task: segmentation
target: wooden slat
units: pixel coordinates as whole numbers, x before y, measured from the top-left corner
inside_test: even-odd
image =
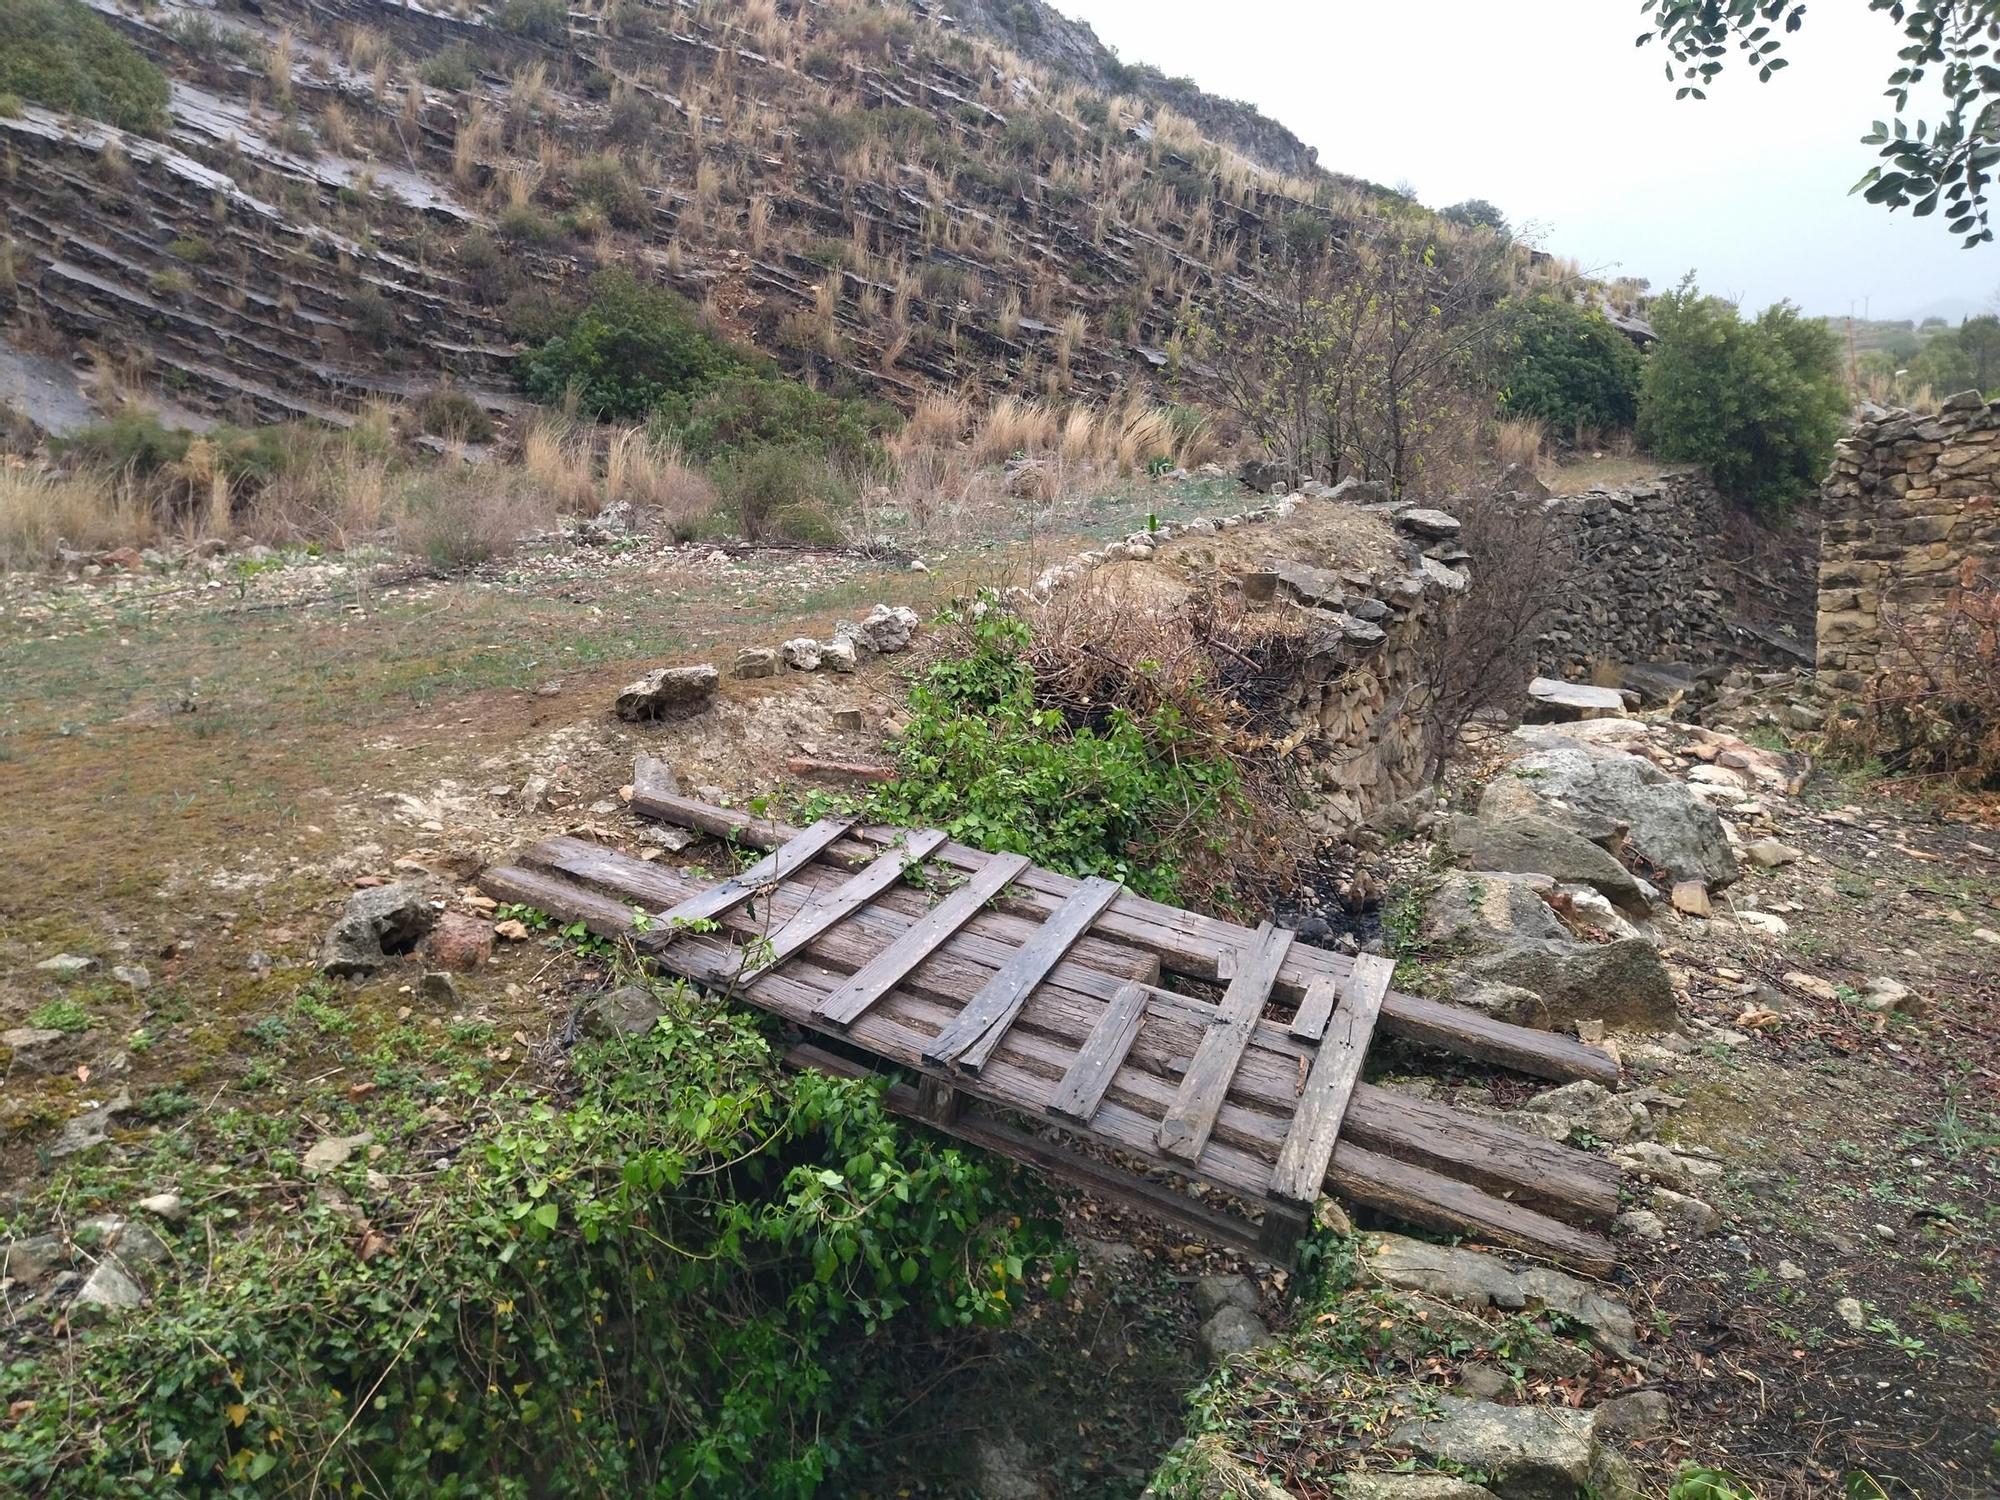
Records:
[[[1461,1007],[1393,990],[1385,1000],[1379,1026],[1384,1032],[1559,1083],[1583,1078],[1614,1085],[1621,1077],[1620,1065],[1607,1052],[1566,1037],[1506,1023]],[[1200,979],[1217,979],[1223,952],[1238,950],[1253,940],[1251,932],[1237,924],[1169,907],[1127,891],[1097,920],[1095,935],[1157,952],[1170,971]],[[779,842],[793,831],[732,809],[720,809],[684,797],[634,794],[634,811],[682,826],[765,846]],[[1280,972],[1276,991],[1285,998],[1298,998],[1314,976],[1325,974],[1344,981],[1352,966],[1349,957],[1298,943]],[[1044,915],[1074,893],[1078,881],[1054,872],[1031,868],[1009,892],[1025,909]],[[827,851],[829,860],[857,868],[872,856],[871,847],[893,842],[903,834],[894,828],[865,826]],[[974,870],[989,856],[965,845],[947,841],[934,857],[963,870]]]
[[[1319,1197],[1394,969],[1394,961],[1369,954],[1358,957],[1346,992],[1320,1048],[1273,1173],[1271,1191],[1277,1199],[1311,1204]]]
[[[770,936],[763,960],[745,971],[744,980],[752,979],[781,963],[879,895],[932,852],[947,836],[942,830],[913,831],[905,845],[887,850],[833,891],[801,910]]]
[[[926,1051],[925,1061],[934,1065],[955,1065],[977,1072],[1012,1022],[1034,988],[1043,981],[1061,958],[1118,893],[1119,883],[1094,877],[1084,881],[1076,894],[1050,917],[1032,941],[1021,947],[1010,961],[970,999],[951,1026],[947,1027]]]
[[[1293,941],[1293,933],[1265,923],[1259,926],[1253,950],[1244,958],[1224,995],[1217,1020],[1200,1042],[1174,1101],[1157,1129],[1159,1147],[1167,1155],[1190,1163],[1198,1160],[1207,1143],[1237,1067],[1270,994],[1277,973]]]
[[[1338,1143],[1327,1183],[1347,1201],[1446,1232],[1468,1234],[1555,1259],[1591,1274],[1602,1274],[1614,1264],[1610,1245],[1604,1238],[1413,1164],[1389,1158],[1343,1140]],[[500,899],[517,900],[583,923],[595,934],[614,939],[631,935],[630,906],[539,870],[499,866],[481,874],[481,888]],[[982,1074],[957,1080],[965,1092],[1012,1110],[1044,1114],[1060,1069],[1044,1078],[1014,1061],[1015,1039],[1031,1041],[1017,1030]],[[747,988],[752,1003],[798,1024],[813,1026],[818,998],[841,981],[802,956]],[[1091,1133],[1103,1142],[1170,1170],[1187,1170],[1159,1155],[1153,1139],[1157,1118],[1120,1101],[1116,1087],[1093,1118]],[[1268,1186],[1270,1160],[1223,1141],[1219,1130],[1194,1174],[1255,1204]],[[667,952],[675,971],[720,989],[731,985],[741,959],[732,943],[717,936],[688,934]],[[857,1018],[850,1040],[891,1064],[920,1068],[921,1035],[885,1015],[870,1013]],[[1127,1067],[1119,1078],[1150,1078]],[[949,1013],[935,1004],[928,1009],[941,1020]]]
[[[1121,988],[1063,1076],[1049,1109],[1056,1116],[1087,1125],[1131,1048],[1143,1022],[1148,1004],[1148,989],[1136,983]]]
[[[748,869],[655,915],[653,924],[662,938],[671,940],[678,925],[715,918],[753,896],[759,888],[783,880],[804,867],[852,826],[852,818],[826,818],[798,834],[777,850]]]
[[[1582,1223],[1607,1224],[1619,1204],[1619,1172],[1605,1160],[1432,1101],[1362,1083],[1355,1090],[1343,1138],[1377,1153],[1455,1176],[1541,1212]],[[1218,1131],[1263,1156],[1267,1178],[1316,1050],[1292,1039],[1280,1025],[1263,1020],[1238,1068]],[[1024,1054],[1044,1048],[1050,1059],[1045,1076],[1059,1080],[1122,983],[1097,969],[1068,962],[1034,993],[1013,1033]],[[1193,1054],[1218,1013],[1215,1004],[1151,988],[1149,1014],[1115,1086],[1128,1090],[1145,1084],[1155,1121],[1163,1114]],[[902,981],[903,990],[940,1001],[930,1032],[946,1023],[962,1001],[1012,954],[1014,942],[974,935],[985,929],[1011,937],[1033,931],[1030,925],[986,910]],[[532,848],[523,858],[604,888],[625,907],[668,904],[696,886],[672,867],[644,861],[579,840],[558,837]],[[863,966],[925,910],[921,893],[897,887],[809,946],[811,959],[844,974]],[[781,922],[810,900],[809,883],[837,884],[839,876],[822,862],[770,894],[770,919]],[[722,919],[739,940],[755,938],[759,925],[740,912]],[[1072,957],[1098,940],[1082,939]]]
[[[1030,865],[1023,855],[994,855],[965,885],[954,891],[814,1009],[819,1020],[840,1026],[850,1025]]]
[[[1317,1042],[1322,1038],[1339,996],[1341,983],[1332,976],[1321,974],[1308,982],[1289,1028],[1290,1035],[1305,1041]]]

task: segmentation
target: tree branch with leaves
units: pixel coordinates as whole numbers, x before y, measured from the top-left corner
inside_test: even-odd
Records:
[[[1870,202],[1925,217],[1942,211],[1967,248],[1994,240],[1988,206],[1994,170],[2000,163],[2000,0],[1868,0],[1869,10],[1885,14],[1903,31],[1895,68],[1888,75],[1884,95],[1894,103],[1891,119],[1876,121],[1861,143],[1876,147],[1881,160],[1854,185]],[[1658,39],[1668,51],[1667,76],[1679,82],[1679,97],[1701,99],[1735,50],[1765,83],[1787,65],[1786,40],[1802,28],[1807,10],[1801,0],[1641,0],[1648,28],[1636,39],[1641,46]],[[1911,99],[1935,84],[1941,93],[1942,112],[1932,117],[1911,112]]]

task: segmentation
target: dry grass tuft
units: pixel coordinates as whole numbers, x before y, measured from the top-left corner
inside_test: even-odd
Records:
[[[1539,468],[1547,441],[1546,427],[1540,420],[1531,418],[1500,419],[1495,428],[1495,454],[1502,465],[1520,465],[1531,470]]]
[[[152,506],[132,477],[87,472],[58,474],[32,468],[0,466],[0,569],[13,570],[45,566],[55,561],[61,548],[93,553],[121,546],[146,546],[158,537],[158,521]]]
[[[676,540],[692,537],[699,522],[715,508],[718,493],[705,475],[688,464],[678,446],[649,436],[642,427],[616,430],[610,436],[606,452],[604,491],[606,503],[627,502],[639,511],[656,513]]]

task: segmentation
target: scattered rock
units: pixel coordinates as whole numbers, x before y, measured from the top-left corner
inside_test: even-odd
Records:
[[[106,1257],[92,1270],[70,1305],[69,1316],[74,1323],[93,1323],[115,1318],[142,1307],[145,1301],[144,1290],[116,1259]]]
[[[133,1109],[133,1102],[128,1092],[121,1091],[116,1097],[104,1105],[77,1115],[67,1121],[48,1151],[51,1159],[63,1159],[91,1149],[107,1140],[113,1120]]]
[[[1357,1473],[1344,1476],[1345,1489],[1340,1492],[1350,1500],[1494,1500],[1492,1490],[1453,1476],[1437,1475]]]
[[[1625,717],[1627,709],[1624,695],[1617,689],[1563,681],[1544,677],[1535,677],[1528,686],[1530,721],[1569,722],[1589,719]]]
[[[1851,1330],[1858,1332],[1866,1328],[1867,1320],[1866,1313],[1861,1301],[1850,1296],[1840,1298],[1835,1305],[1835,1311],[1840,1320]]]
[[[1807,1279],[1808,1274],[1805,1269],[1789,1259],[1781,1259],[1777,1265],[1776,1272],[1779,1279],[1785,1281],[1799,1281]]]
[[[1432,540],[1447,540],[1457,537],[1462,531],[1461,522],[1455,517],[1443,511],[1431,508],[1413,507],[1398,512],[1395,519],[1399,528],[1416,536]]]
[[[834,708],[829,716],[833,728],[846,732],[856,732],[865,728],[865,719],[863,711],[859,707],[844,706]]]
[[[516,805],[522,812],[531,814],[539,812],[547,805],[551,783],[546,775],[530,775],[524,782],[516,796]]]
[[[1636,1328],[1629,1310],[1588,1283],[1550,1268],[1534,1267],[1517,1270],[1490,1254],[1384,1234],[1376,1237],[1375,1246],[1362,1268],[1382,1284],[1402,1290],[1420,1292],[1469,1308],[1494,1307],[1510,1311],[1533,1307],[1549,1309],[1586,1326],[1597,1346],[1620,1358],[1635,1357]]]
[[[1918,1015],[1926,1008],[1921,998],[1899,981],[1893,978],[1878,976],[1869,979],[1861,993],[1861,1003],[1869,1009],[1878,1012],[1898,1012]]]
[[[598,1040],[648,1035],[665,1012],[665,1007],[650,989],[642,984],[629,984],[593,996],[584,1003],[578,1018],[578,1029],[583,1035]]]
[[[1802,852],[1773,838],[1763,838],[1748,844],[1743,851],[1745,857],[1753,864],[1762,868],[1777,868],[1794,863],[1803,857]]]
[[[114,965],[110,972],[113,980],[136,992],[142,992],[150,989],[153,981],[149,971],[143,965],[129,964]]]
[[[1538,1132],[1559,1140],[1572,1140],[1585,1136],[1610,1144],[1628,1141],[1651,1130],[1651,1121],[1643,1104],[1626,1096],[1616,1095],[1603,1085],[1589,1080],[1582,1080],[1547,1091],[1528,1100],[1510,1117],[1518,1123],[1547,1122]]]
[[[1706,884],[1698,880],[1677,881],[1673,886],[1670,899],[1675,910],[1685,915],[1703,918],[1713,917],[1713,907]]]
[[[442,916],[424,944],[424,952],[429,963],[439,970],[470,972],[482,966],[490,957],[494,942],[492,926],[488,920],[468,913],[453,911]]]
[[[56,1234],[43,1234],[15,1240],[0,1246],[0,1280],[10,1280],[30,1289],[42,1288],[56,1273],[73,1264],[74,1248],[66,1237]]]
[[[1576,942],[1562,939],[1521,942],[1473,960],[1468,971],[1474,980],[1497,981],[1526,988],[1537,995],[1542,1003],[1536,1024],[1555,1029],[1572,1027],[1581,1020],[1600,1020],[1615,1028],[1658,1031],[1670,1028],[1678,1017],[1672,980],[1658,951],[1644,938],[1626,938],[1603,943]]]
[[[712,664],[705,664],[655,669],[622,690],[615,703],[617,716],[628,723],[690,716],[707,709],[719,688],[720,674]]]
[[[1840,999],[1838,989],[1831,982],[1802,971],[1787,971],[1781,977],[1783,983],[1790,988],[1824,1004],[1837,1004]]]
[[[38,972],[49,973],[65,979],[74,978],[96,970],[99,962],[94,958],[64,953],[38,962],[34,967]]]
[[[8,1049],[10,1066],[27,1071],[45,1071],[57,1064],[53,1055],[62,1049],[68,1034],[57,1029],[21,1027],[0,1031],[0,1046]]]
[[[135,1206],[141,1211],[151,1214],[169,1224],[179,1224],[187,1217],[186,1201],[176,1192],[165,1192],[140,1199]]]
[[[779,653],[774,649],[766,647],[752,647],[739,650],[732,668],[733,675],[740,679],[755,679],[775,676],[780,664]]]
[[[1432,1461],[1457,1465],[1486,1475],[1494,1493],[1504,1500],[1573,1500],[1590,1475],[1594,1454],[1590,1415],[1564,1408],[1514,1407],[1444,1395],[1431,1397],[1439,1409],[1437,1414],[1407,1422],[1390,1434],[1390,1444],[1411,1447]]]
[[[907,649],[920,626],[920,619],[916,612],[908,607],[878,604],[860,624],[859,639],[866,648],[879,654],[893,654]]]
[[[1462,977],[1451,994],[1455,1003],[1511,1024],[1547,1026],[1546,1014],[1540,997],[1533,991],[1518,985],[1499,982],[1481,982]]]
[[[1211,1363],[1220,1363],[1228,1357],[1255,1349],[1271,1342],[1272,1336],[1260,1319],[1240,1306],[1230,1304],[1222,1307],[1199,1328],[1198,1341],[1205,1356]]]
[[[1531,815],[1490,818],[1458,814],[1450,819],[1445,838],[1464,864],[1479,871],[1545,874],[1560,883],[1589,885],[1617,903],[1644,911],[1645,901],[1635,877],[1602,848],[1552,819]]]
[[[1666,1223],[1696,1237],[1707,1236],[1720,1227],[1721,1216],[1713,1206],[1699,1198],[1656,1186],[1652,1191],[1649,1200],[1654,1211]]]
[[[307,1150],[302,1159],[302,1169],[308,1177],[321,1176],[345,1164],[357,1149],[373,1141],[372,1132],[363,1132],[355,1135],[343,1137],[331,1136],[324,1138]]]
[[[422,888],[411,883],[397,883],[361,890],[351,897],[325,938],[320,968],[334,977],[364,977],[384,967],[392,958],[412,952],[438,919]]]
[[[456,978],[452,973],[444,971],[431,971],[425,973],[419,982],[418,992],[422,998],[436,1005],[455,1007],[463,1002]]]
[[[1469,943],[1479,945],[1526,940],[1559,940],[1566,933],[1533,882],[1482,871],[1448,873],[1424,907],[1423,936],[1429,943],[1445,949]]]
[[[1256,1282],[1245,1274],[1203,1276],[1195,1283],[1194,1296],[1198,1317],[1205,1322],[1224,1307],[1234,1306],[1255,1314],[1260,1302],[1260,1293]]]
[[[975,1443],[972,1466],[974,1485],[981,1500],[1048,1500],[1048,1493],[1042,1482],[1027,1443],[1015,1433],[983,1436]]]
[[[1677,1193],[1690,1193],[1702,1184],[1720,1179],[1724,1171],[1721,1163],[1677,1152],[1659,1142],[1637,1141],[1611,1153],[1611,1159],[1624,1170],[1650,1180]]]
[[[842,637],[829,642],[821,643],[820,652],[821,664],[824,669],[841,674],[852,674],[857,668],[857,655],[854,640]]]
[[[1646,1438],[1665,1430],[1672,1424],[1672,1403],[1663,1391],[1643,1390],[1612,1398],[1600,1404],[1592,1413],[1594,1433],[1630,1439]]]
[[[1632,1209],[1616,1215],[1613,1222],[1614,1230],[1618,1233],[1643,1241],[1656,1243],[1666,1238],[1666,1225],[1659,1215],[1647,1209]]]
[[[778,648],[785,667],[802,672],[812,672],[820,669],[822,654],[820,642],[808,637],[797,637],[786,641]]]

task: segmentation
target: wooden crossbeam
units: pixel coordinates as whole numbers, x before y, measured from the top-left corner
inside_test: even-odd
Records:
[[[1173,1103],[1158,1126],[1157,1140],[1162,1153],[1190,1163],[1198,1160],[1212,1132],[1232,1078],[1269,997],[1278,972],[1291,948],[1294,933],[1261,923],[1249,951],[1226,990],[1216,1020],[1198,1046]]]
[[[760,961],[744,971],[745,983],[769,971],[875,898],[921,862],[948,836],[941,830],[914,831],[904,846],[889,849],[815,904],[806,906],[768,939],[768,946],[761,951]]]
[[[1319,1050],[1273,1172],[1271,1195],[1285,1201],[1312,1203],[1319,1197],[1395,966],[1393,960],[1372,955],[1358,956],[1343,998]]]
[[[912,925],[845,984],[815,1007],[815,1017],[842,1028],[852,1024],[1030,865],[1026,857],[1015,854],[993,855],[967,882]]]
[[[848,831],[854,819],[835,817],[821,820],[797,835],[752,867],[655,915],[652,925],[664,939],[671,939],[677,928],[696,921],[712,920],[752,897],[761,888],[790,877]]]
[[[1094,877],[1084,880],[1075,894],[1068,899],[965,1006],[956,1019],[925,1048],[925,1062],[935,1065],[954,1065],[976,1072],[989,1057],[1031,993],[1121,889],[1119,883]]]
[[[1340,982],[1334,976],[1322,974],[1314,977],[1308,982],[1289,1028],[1290,1035],[1305,1041],[1316,1042],[1320,1040],[1333,1013],[1340,991]]]
[[[1147,1009],[1149,993],[1144,985],[1131,983],[1121,987],[1067,1069],[1049,1106],[1052,1114],[1087,1126],[1137,1037]]]

